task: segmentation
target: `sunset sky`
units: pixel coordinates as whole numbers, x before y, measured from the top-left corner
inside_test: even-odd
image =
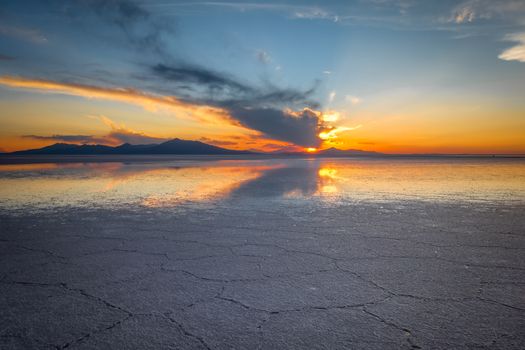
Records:
[[[135,144],[157,143],[174,138],[197,140],[227,148],[271,151],[334,147],[396,153],[525,153],[525,0],[427,0],[274,1],[246,2],[223,1],[113,0],[43,1],[5,0],[0,3],[0,152],[40,147],[58,142],[118,145],[127,142]]]

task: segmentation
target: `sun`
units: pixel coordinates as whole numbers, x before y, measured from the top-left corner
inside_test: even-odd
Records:
[[[309,153],[313,153],[317,152],[317,148],[309,147],[305,149],[307,150],[306,151]]]

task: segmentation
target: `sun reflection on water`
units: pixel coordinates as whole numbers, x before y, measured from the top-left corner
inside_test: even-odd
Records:
[[[303,159],[276,159],[278,160],[184,161],[132,163],[81,163],[10,165],[0,165],[0,208],[50,208],[66,206],[93,207],[173,207],[187,203],[213,203],[219,200],[258,199],[282,198],[293,201],[328,201],[332,203],[346,202],[350,200],[365,201],[396,201],[415,200],[438,201],[502,201],[525,202],[525,160],[421,160]]]

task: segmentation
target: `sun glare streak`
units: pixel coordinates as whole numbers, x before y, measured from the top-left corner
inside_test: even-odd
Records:
[[[346,131],[354,130],[359,128],[363,126],[361,125],[357,125],[359,126],[351,127],[345,127],[343,126],[339,127],[335,127],[331,129],[324,131],[320,132],[318,135],[321,140],[326,141],[330,141],[334,140],[339,137],[338,136],[339,133]]]

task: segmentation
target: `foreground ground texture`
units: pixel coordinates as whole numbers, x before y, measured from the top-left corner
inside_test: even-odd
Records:
[[[206,209],[181,208],[171,213],[67,210],[50,215],[2,215],[0,307],[1,311],[1,349],[19,348],[137,349],[154,348],[201,349],[352,348],[358,349],[437,348],[480,348],[523,349],[525,345],[525,247],[523,207],[434,205],[420,203],[322,207],[305,204],[289,206],[285,201],[267,207],[263,200],[239,206],[224,205]]]
[[[307,176],[279,169],[276,177],[265,176],[243,183],[216,201],[185,201],[169,206],[138,205],[132,208],[80,206],[14,207],[0,212],[0,349],[382,349],[525,349],[525,207],[522,201],[477,201],[431,200],[353,201],[345,197],[318,199],[316,177],[330,172],[314,168],[310,187]],[[152,175],[148,173],[140,184],[146,184]],[[286,186],[299,177],[299,185]],[[330,194],[335,188],[324,186]],[[72,188],[82,188],[77,181]]]

